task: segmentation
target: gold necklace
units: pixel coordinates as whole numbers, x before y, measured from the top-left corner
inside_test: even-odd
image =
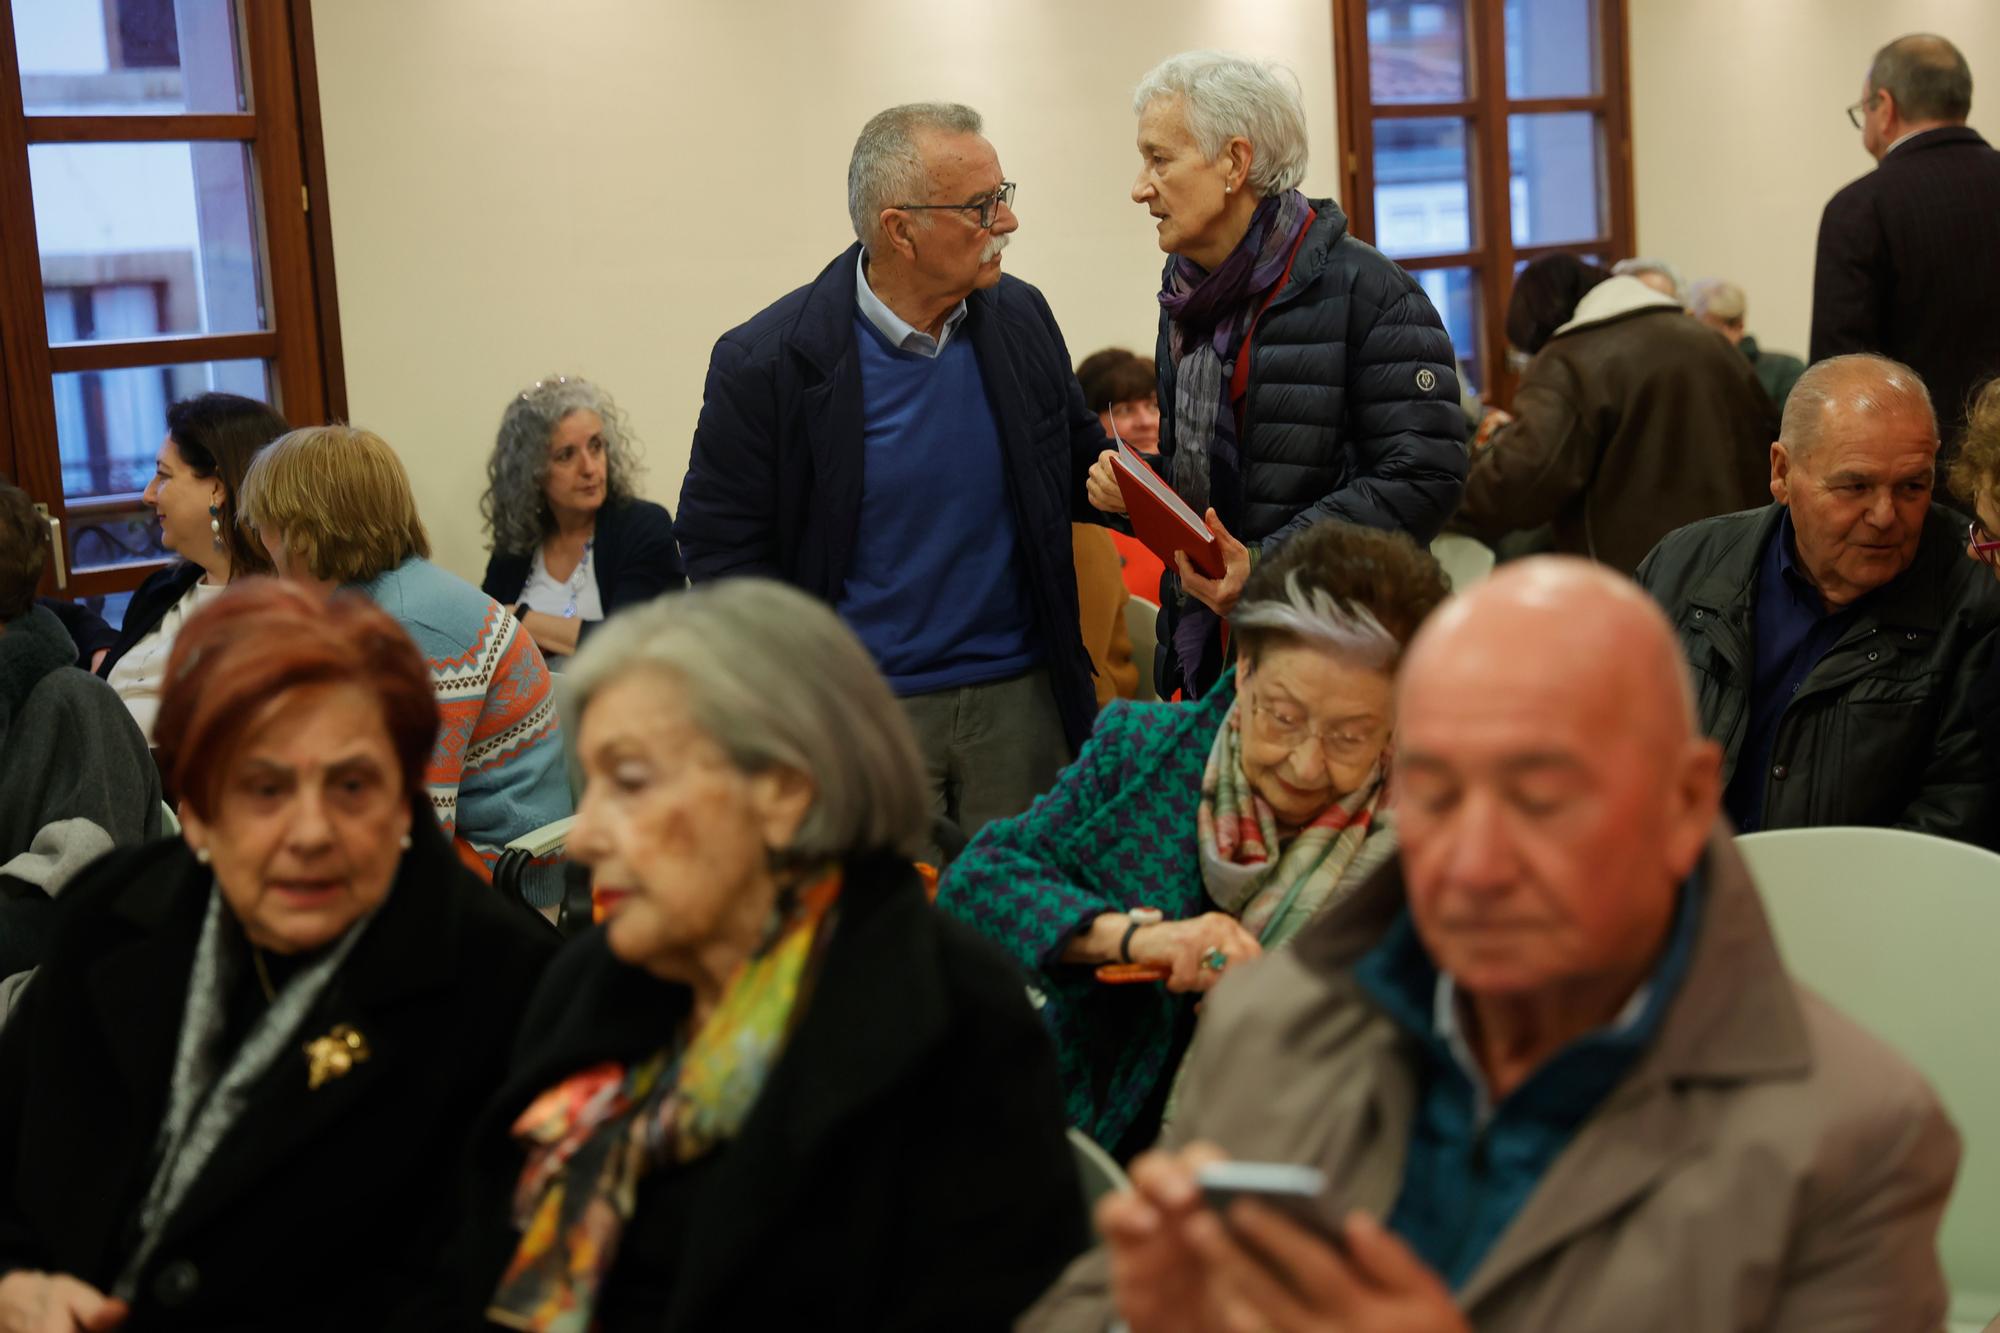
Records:
[[[270,979],[261,950],[252,945],[253,964],[261,987],[268,1003],[275,1003],[276,991]]]

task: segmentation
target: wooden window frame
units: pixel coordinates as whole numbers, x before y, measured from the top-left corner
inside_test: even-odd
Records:
[[[1508,98],[1502,25],[1506,0],[1463,0],[1466,33],[1465,72],[1468,98],[1448,102],[1373,104],[1367,28],[1367,0],[1332,0],[1343,204],[1354,235],[1375,242],[1374,127],[1377,121],[1426,117],[1462,119],[1470,132],[1468,193],[1474,247],[1457,253],[1390,258],[1409,271],[1472,268],[1480,294],[1478,359],[1486,378],[1481,398],[1498,406],[1510,405],[1518,380],[1507,364],[1505,318],[1516,262],[1558,253],[1597,254],[1611,261],[1636,254],[1627,0],[1596,0],[1601,90],[1592,96]],[[1516,246],[1512,237],[1508,119],[1511,115],[1584,111],[1601,116],[1605,234],[1580,241]]]
[[[226,360],[268,360],[278,408],[295,424],[345,419],[347,412],[310,0],[236,0],[243,64],[254,111],[228,114],[30,115],[25,112],[11,3],[0,0],[0,238],[0,350],[0,468],[64,525],[65,540],[72,539],[77,523],[133,509],[137,494],[68,500],[63,491],[52,380],[56,374]],[[183,141],[238,142],[250,147],[260,238],[259,250],[269,300],[263,332],[184,334],[49,346],[29,169],[29,145]],[[130,590],[166,562],[146,560],[77,574],[72,568],[60,595],[77,598]],[[53,562],[44,590],[54,591]]]

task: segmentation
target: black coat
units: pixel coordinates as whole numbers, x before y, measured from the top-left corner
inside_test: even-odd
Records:
[[[592,572],[606,620],[625,606],[643,604],[663,594],[681,589],[687,585],[670,513],[658,503],[636,498],[602,507],[596,519],[592,550]],[[507,608],[517,606],[532,570],[533,552],[514,553],[495,551],[490,558],[480,589]],[[603,621],[587,621],[579,627],[579,642],[586,640]]]
[[[1021,974],[994,947],[930,905],[909,865],[883,859],[849,865],[833,934],[807,1009],[739,1137],[682,1172],[700,1172],[695,1197],[660,1204],[690,1208],[678,1263],[661,1275],[666,1311],[608,1321],[606,1330],[814,1329],[817,1333],[1006,1328],[1088,1242],[1082,1196],[1065,1136],[1062,1102],[1050,1040],[1025,998]],[[686,1012],[689,992],[616,961],[600,928],[571,942],[544,981],[525,1023],[513,1072],[480,1131],[473,1217],[489,1224],[465,1245],[472,1282],[459,1318],[476,1317],[517,1244],[508,1209],[524,1159],[506,1129],[541,1091],[600,1061],[631,1062],[661,1049]],[[629,1236],[642,1232],[650,1188],[644,1183]]]
[[[1988,698],[1987,672],[2000,640],[2000,590],[1986,567],[1964,556],[1966,518],[1934,503],[1911,568],[1861,601],[1850,624],[1810,672],[1777,721],[1765,790],[1763,828],[1776,829],[1833,825],[1895,826],[1990,846],[2000,837],[1980,732],[2000,701]],[[1691,666],[1703,729],[1725,747],[1724,786],[1733,777],[1748,730],[1755,667],[1754,602],[1762,554],[1780,520],[1782,505],[1699,521],[1669,535],[1641,564],[1635,577],[1667,610]]]
[[[1923,132],[1889,154],[1876,169],[1837,192],[1824,209],[1818,240],[1810,348],[1812,361],[1843,353],[1876,352],[1907,363],[1922,376],[1931,394],[1948,449],[1960,434],[1969,392],[2000,369],[2000,206],[2000,155],[1973,129],[1957,126]]]
[[[697,583],[732,575],[759,575],[788,582],[832,604],[840,600],[854,551],[863,490],[864,422],[860,361],[855,332],[857,243],[832,262],[813,283],[792,292],[719,340],[713,351],[675,525],[690,579]],[[972,292],[960,331],[973,345],[999,434],[1036,634],[1072,751],[1088,738],[1097,710],[1091,662],[1082,642],[1070,523],[1102,520],[1085,498],[1085,478],[1107,441],[1074,376],[1060,331],[1040,291],[1005,275],[995,287]]]
[[[107,680],[117,662],[157,627],[166,614],[204,575],[202,567],[190,561],[177,560],[144,579],[129,601],[116,638],[95,673]]]
[[[430,1274],[438,1242],[453,1233],[454,1167],[468,1127],[500,1081],[519,1017],[556,942],[553,931],[476,881],[427,818],[417,826],[390,896],[304,1022],[305,1040],[345,1021],[361,1031],[373,1053],[345,1076],[308,1091],[304,1056],[276,1061],[168,1228],[136,1291],[129,1330],[372,1330]],[[71,1274],[105,1291],[116,1281],[134,1238],[126,1231],[146,1193],[211,878],[176,838],[112,854],[98,862],[65,893],[54,949],[0,1035],[0,1271],[23,1266]]]

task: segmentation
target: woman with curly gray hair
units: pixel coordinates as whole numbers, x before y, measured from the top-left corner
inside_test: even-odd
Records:
[[[495,541],[481,590],[513,610],[553,667],[572,653],[597,624],[624,606],[642,603],[686,584],[669,511],[633,494],[639,463],[623,417],[608,392],[582,377],[561,375],[540,380],[514,397],[505,409],[488,467],[489,484],[480,509]]]

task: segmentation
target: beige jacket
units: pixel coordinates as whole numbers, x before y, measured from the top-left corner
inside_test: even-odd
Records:
[[[1934,1241],[1959,1159],[1959,1139],[1932,1090],[1906,1060],[1787,976],[1747,869],[1720,829],[1706,855],[1708,895],[1690,968],[1652,1045],[1557,1160],[1457,1296],[1480,1333],[1728,1333],[1734,1329],[1800,1333],[1930,1333],[1948,1308]],[[1232,976],[1208,1001],[1170,1144],[1206,1138],[1240,1159],[1298,1161],[1323,1167],[1348,1204],[1385,1216],[1396,1201],[1417,1093],[1415,1047],[1353,982],[1348,968],[1378,940],[1404,904],[1400,865],[1389,865],[1280,951]],[[1102,1249],[1080,1258],[1019,1326],[1029,1330],[1104,1330],[1112,1318]]]

